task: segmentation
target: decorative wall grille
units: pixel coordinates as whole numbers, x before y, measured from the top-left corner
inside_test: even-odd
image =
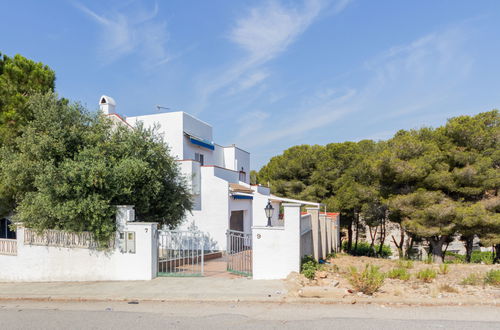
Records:
[[[17,255],[17,240],[15,239],[0,239],[0,254],[5,255]]]

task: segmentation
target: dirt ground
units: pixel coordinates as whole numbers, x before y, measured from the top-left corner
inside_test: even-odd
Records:
[[[309,280],[300,274],[292,273],[287,280],[287,287],[291,296],[307,298],[327,298],[343,302],[377,302],[419,304],[477,304],[500,305],[500,288],[482,283],[475,285],[462,285],[462,280],[471,274],[476,274],[482,279],[487,271],[494,269],[500,269],[500,265],[464,264],[448,264],[448,274],[439,274],[439,264],[428,264],[414,260],[413,267],[406,270],[412,275],[408,281],[386,278],[380,289],[371,296],[366,295],[360,292],[356,292],[348,281],[349,267],[353,266],[362,271],[367,263],[378,266],[384,273],[399,266],[397,260],[381,259],[366,257],[356,257],[344,255],[340,255],[335,258],[329,260],[329,264],[325,264],[321,270],[317,271],[315,279]],[[433,268],[438,275],[432,282],[426,283],[416,278],[416,273],[425,268]]]

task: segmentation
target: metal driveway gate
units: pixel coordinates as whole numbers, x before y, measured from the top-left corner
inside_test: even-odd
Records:
[[[227,236],[227,269],[229,272],[245,276],[252,276],[252,234],[239,231],[232,230],[228,230],[226,234]]]
[[[204,268],[204,237],[201,231],[160,230],[158,233],[158,276],[203,276]]]

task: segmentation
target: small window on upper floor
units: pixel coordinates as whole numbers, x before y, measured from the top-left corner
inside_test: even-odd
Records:
[[[246,182],[246,172],[242,171],[240,171],[239,174],[239,181],[244,182]]]
[[[195,160],[199,162],[202,165],[204,165],[204,155],[199,153],[195,153]]]

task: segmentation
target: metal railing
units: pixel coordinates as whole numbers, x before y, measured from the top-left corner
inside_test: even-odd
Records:
[[[91,249],[99,247],[98,243],[90,232],[74,233],[57,230],[46,230],[41,233],[39,233],[32,229],[26,228],[24,231],[24,244],[30,245],[62,247],[73,248],[86,248]],[[114,239],[110,243],[110,247],[114,246]]]
[[[17,255],[17,240],[15,239],[0,239],[0,254],[5,255]]]
[[[204,270],[204,246],[205,239],[202,232],[198,231],[165,230],[158,232],[158,276],[203,276]]]
[[[227,270],[232,273],[239,274],[245,276],[252,276],[252,237],[251,233],[247,233],[233,230],[228,230],[226,236],[227,234]]]

